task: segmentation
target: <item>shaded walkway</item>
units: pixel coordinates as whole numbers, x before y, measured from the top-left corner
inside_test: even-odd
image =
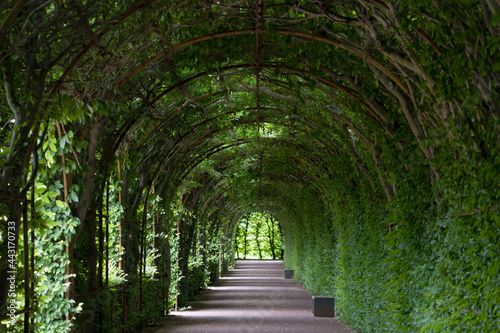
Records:
[[[169,319],[164,325],[147,332],[197,332],[216,333],[225,332],[229,333],[244,332],[312,332],[346,333],[350,331],[336,319],[328,318],[314,317],[311,311],[311,294],[292,279],[283,279],[283,264],[278,261],[238,260],[234,269],[221,278],[216,284],[200,294],[196,302],[192,303],[192,310],[172,313]]]

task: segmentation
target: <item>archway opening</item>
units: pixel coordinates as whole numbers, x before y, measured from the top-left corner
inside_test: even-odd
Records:
[[[283,233],[279,222],[274,215],[267,212],[254,212],[244,216],[239,221],[235,235],[235,255],[237,259],[283,259]]]

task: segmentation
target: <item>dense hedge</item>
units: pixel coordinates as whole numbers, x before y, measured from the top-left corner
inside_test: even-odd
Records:
[[[333,213],[317,214],[317,201],[310,197],[302,202],[303,222],[294,228],[287,227],[285,266],[296,271],[296,276],[313,294],[335,296],[337,310],[341,319],[363,332],[500,332],[499,303],[500,278],[498,257],[500,231],[498,173],[500,160],[496,156],[490,165],[483,168],[476,168],[477,176],[464,182],[460,177],[472,171],[470,166],[452,169],[433,187],[419,187],[409,181],[403,184],[391,202],[381,207],[373,207],[358,193],[352,193],[344,206]]]

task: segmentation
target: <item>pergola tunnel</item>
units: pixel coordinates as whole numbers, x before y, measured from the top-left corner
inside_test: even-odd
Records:
[[[500,3],[496,0],[381,1],[377,0],[230,0],[42,1],[9,0],[0,2],[0,204],[0,328],[12,332],[137,332],[165,318],[172,310],[189,306],[199,292],[218,280],[239,259],[276,259],[295,272],[294,279],[315,295],[334,296],[337,317],[358,332],[500,332]]]

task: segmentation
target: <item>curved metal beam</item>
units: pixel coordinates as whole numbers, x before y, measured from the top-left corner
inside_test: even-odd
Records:
[[[364,52],[347,45],[340,41],[334,40],[318,35],[303,32],[288,30],[275,30],[274,32],[283,35],[289,35],[318,41],[332,45],[343,49],[352,54],[357,56],[378,69],[398,85],[406,95],[410,96],[408,89],[403,84],[390,70],[383,66]],[[199,37],[180,43],[160,52],[134,69],[131,73],[127,74],[118,84],[118,89],[124,86],[129,80],[146,67],[168,54],[183,48],[203,41],[232,36],[260,33],[266,33],[266,30],[248,29],[238,30],[215,33]]]

